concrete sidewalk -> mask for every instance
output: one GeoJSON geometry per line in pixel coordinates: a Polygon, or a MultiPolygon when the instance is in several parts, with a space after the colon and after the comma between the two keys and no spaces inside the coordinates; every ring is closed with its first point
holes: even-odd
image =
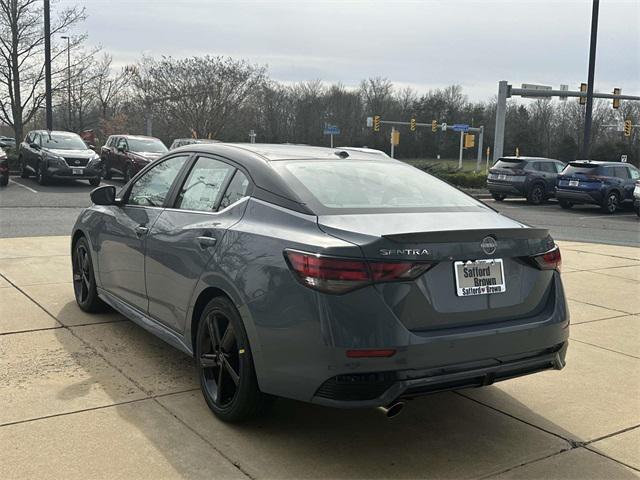
{"type": "Polygon", "coordinates": [[[3,479],[182,478],[535,478],[617,479],[640,478],[640,248],[560,242],[563,255],[563,276],[572,314],[571,341],[566,368],[501,383],[490,387],[434,395],[409,403],[400,417],[389,422],[373,410],[333,410],[286,400],[278,401],[271,416],[246,426],[230,426],[215,420],[200,396],[191,360],[114,312],[88,316],[76,307],[72,290],[68,237],[0,239],[0,475],[3,479]]]}

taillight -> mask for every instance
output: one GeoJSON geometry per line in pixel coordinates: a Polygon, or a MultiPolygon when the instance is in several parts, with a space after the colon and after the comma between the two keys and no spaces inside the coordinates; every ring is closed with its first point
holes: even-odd
{"type": "Polygon", "coordinates": [[[419,262],[389,262],[371,261],[325,256],[317,254],[289,250],[285,250],[284,254],[292,271],[303,285],[327,293],[341,294],[373,283],[410,280],[414,279],[426,272],[432,265],[431,263],[419,262]]]}
{"type": "Polygon", "coordinates": [[[561,255],[559,247],[555,246],[554,248],[542,254],[531,257],[537,267],[543,270],[555,270],[560,271],[561,267],[561,255]]]}

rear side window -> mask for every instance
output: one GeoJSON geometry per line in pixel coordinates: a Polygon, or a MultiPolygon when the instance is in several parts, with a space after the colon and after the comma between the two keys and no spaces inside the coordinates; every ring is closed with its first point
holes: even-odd
{"type": "Polygon", "coordinates": [[[522,169],[526,166],[526,162],[522,160],[513,159],[499,159],[493,167],[499,168],[510,169],[522,169]]]}
{"type": "Polygon", "coordinates": [[[565,165],[560,163],[554,163],[555,173],[559,173],[562,172],[565,167],[565,165]]]}
{"type": "Polygon", "coordinates": [[[190,172],[188,177],[179,193],[176,203],[176,208],[200,211],[213,211],[222,189],[235,168],[225,163],[208,157],[199,157],[190,172]]]}
{"type": "Polygon", "coordinates": [[[631,178],[630,175],[628,168],[624,166],[616,166],[615,168],[614,166],[615,176],[623,179],[627,179],[631,178]]]}
{"type": "Polygon", "coordinates": [[[237,170],[232,180],[222,198],[220,204],[219,209],[223,209],[243,198],[248,190],[249,181],[242,171],[237,170]]]}
{"type": "Polygon", "coordinates": [[[445,211],[452,208],[484,207],[477,201],[438,179],[420,170],[400,162],[389,162],[358,160],[305,160],[272,162],[305,203],[318,213],[345,213],[399,211],[424,211],[424,209],[445,211]]]}
{"type": "Polygon", "coordinates": [[[629,172],[631,177],[631,179],[639,179],[640,177],[640,171],[637,170],[633,168],[629,168],[629,172]]]}
{"type": "Polygon", "coordinates": [[[539,163],[540,169],[541,171],[549,173],[556,173],[556,170],[554,164],[550,162],[541,162],[539,163]]]}

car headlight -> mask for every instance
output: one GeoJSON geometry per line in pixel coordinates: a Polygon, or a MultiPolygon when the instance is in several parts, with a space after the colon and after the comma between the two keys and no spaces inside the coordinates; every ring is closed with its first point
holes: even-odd
{"type": "Polygon", "coordinates": [[[67,167],[68,166],[64,158],[50,153],[48,153],[45,158],[49,166],[67,167]]]}
{"type": "Polygon", "coordinates": [[[88,167],[92,167],[96,165],[100,160],[100,156],[99,155],[94,153],[89,159],[88,163],[87,164],[88,167]]]}

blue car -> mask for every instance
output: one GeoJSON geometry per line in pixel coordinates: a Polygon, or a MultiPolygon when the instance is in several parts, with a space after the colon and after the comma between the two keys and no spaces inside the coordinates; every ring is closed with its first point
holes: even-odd
{"type": "Polygon", "coordinates": [[[263,411],[270,398],[280,396],[333,407],[352,408],[380,407],[388,417],[397,414],[404,399],[440,391],[486,385],[511,378],[564,366],[569,330],[569,316],[560,274],[561,253],[546,229],[533,228],[508,218],[435,177],[402,162],[370,152],[302,146],[212,143],[178,147],[144,168],[117,193],[112,185],[92,191],[93,205],[81,212],[71,236],[74,295],[80,308],[92,313],[106,304],[194,358],[204,398],[213,412],[224,421],[239,421],[263,411]]]}
{"type": "Polygon", "coordinates": [[[634,201],[633,193],[636,182],[640,177],[640,170],[633,165],[617,162],[608,162],[584,160],[570,162],[558,176],[556,191],[556,196],[562,208],[569,209],[576,204],[598,204],[603,212],[612,214],[624,205],[632,205],[634,201]]]}

